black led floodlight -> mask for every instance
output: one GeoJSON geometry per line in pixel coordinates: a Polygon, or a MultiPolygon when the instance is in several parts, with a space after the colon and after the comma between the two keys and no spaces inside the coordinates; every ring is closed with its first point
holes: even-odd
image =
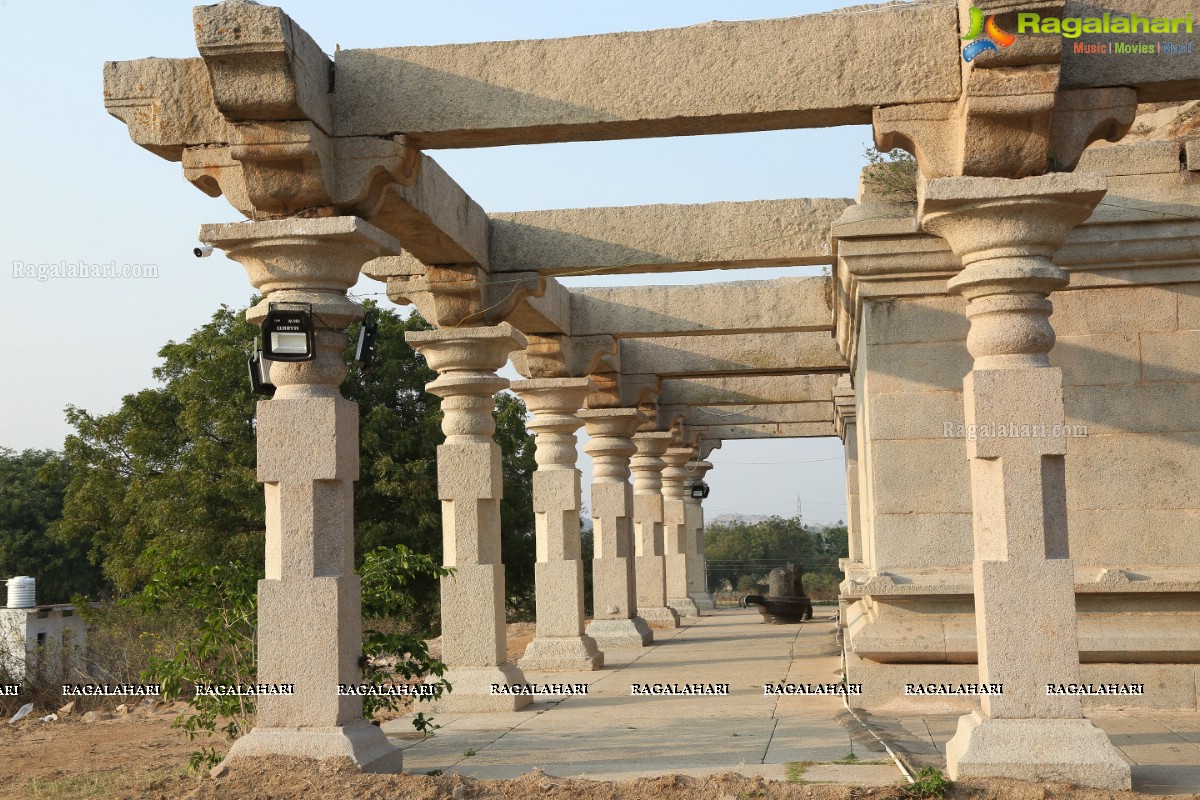
{"type": "Polygon", "coordinates": [[[256,346],[247,363],[252,390],[255,394],[271,397],[275,394],[276,388],[270,380],[270,361],[264,358],[262,352],[258,348],[256,341],[256,346]]]}
{"type": "Polygon", "coordinates": [[[312,321],[311,306],[306,304],[277,304],[293,306],[295,308],[282,308],[272,303],[262,325],[262,357],[269,361],[298,362],[315,359],[315,339],[312,321]]]}
{"type": "Polygon", "coordinates": [[[373,314],[368,311],[360,328],[355,357],[355,363],[358,368],[365,371],[370,368],[376,353],[378,329],[378,324],[373,314]]]}
{"type": "Polygon", "coordinates": [[[690,485],[690,496],[695,499],[704,499],[708,497],[710,492],[710,489],[707,483],[703,481],[696,481],[690,485]]]}

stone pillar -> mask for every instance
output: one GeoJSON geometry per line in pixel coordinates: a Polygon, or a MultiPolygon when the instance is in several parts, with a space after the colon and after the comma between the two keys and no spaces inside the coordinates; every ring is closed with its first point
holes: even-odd
{"type": "Polygon", "coordinates": [[[632,437],[644,420],[636,409],[612,408],[579,411],[590,439],[585,448],[593,462],[593,481],[591,487],[591,513],[593,521],[593,591],[594,617],[585,630],[603,652],[611,648],[647,646],[653,639],[652,631],[637,613],[637,604],[631,517],[633,504],[629,460],[636,450],[632,437]]]}
{"type": "MultiPolygon", "coordinates": [[[[860,524],[858,442],[855,390],[850,385],[849,375],[841,377],[833,391],[835,429],[844,444],[847,513],[846,522],[848,541],[848,556],[839,560],[839,566],[846,582],[864,577],[866,570],[863,560],[863,543],[860,524]]],[[[848,624],[850,606],[857,601],[839,592],[838,626],[845,629],[848,624]]]]}
{"type": "Polygon", "coordinates": [[[849,376],[843,376],[833,391],[835,428],[844,445],[847,506],[848,556],[842,570],[847,571],[863,567],[863,549],[860,522],[859,476],[856,401],[855,391],[850,385],[849,376]]]}
{"type": "Polygon", "coordinates": [[[258,683],[293,684],[294,695],[258,697],[256,726],[230,748],[229,759],[275,754],[322,759],[347,757],[366,771],[400,771],[401,754],[376,727],[362,719],[362,698],[339,695],[338,684],[358,684],[362,679],[361,586],[354,569],[353,483],[358,477],[358,408],[338,391],[345,375],[346,326],[362,316],[361,308],[344,296],[365,262],[382,254],[399,252],[399,242],[354,216],[205,225],[199,239],[222,249],[242,265],[265,299],[246,313],[249,322],[261,322],[273,303],[310,305],[315,326],[316,358],[305,362],[273,362],[270,377],[277,389],[274,398],[257,403],[258,479],[263,482],[266,503],[265,578],[258,583],[258,683]]]}
{"type": "Polygon", "coordinates": [[[974,591],[980,682],[1003,684],[1003,694],[981,697],[980,710],[960,718],[957,734],[946,746],[951,778],[997,776],[1033,780],[1065,780],[1083,785],[1129,789],[1131,771],[1103,732],[1083,717],[1079,696],[1048,695],[1047,686],[1080,681],[1073,566],[1069,556],[1065,490],[1062,373],[1047,360],[1054,341],[1049,293],[1069,283],[1067,275],[1050,261],[1072,228],[1087,218],[1106,190],[1100,176],[1061,173],[1017,180],[990,178],[948,178],[929,181],[923,189],[920,220],[926,230],[944,238],[963,262],[963,271],[949,281],[950,290],[964,295],[971,324],[967,344],[975,365],[963,382],[966,424],[991,435],[968,438],[974,514],[974,591]]]}
{"type": "Polygon", "coordinates": [[[533,501],[536,523],[536,634],[519,663],[523,671],[583,671],[599,669],[604,661],[595,641],[584,633],[584,587],[580,529],[581,492],[575,433],[583,422],[576,414],[593,386],[588,378],[545,378],[515,382],[512,386],[534,416],[526,426],[535,433],[537,470],[533,477],[533,501]]]}
{"type": "Polygon", "coordinates": [[[699,617],[699,610],[690,596],[688,576],[688,529],[685,499],[686,493],[686,482],[689,477],[687,466],[695,454],[694,448],[671,447],[663,455],[662,487],[664,530],[664,561],[667,605],[678,613],[680,617],[699,617]]]}
{"type": "Polygon", "coordinates": [[[635,434],[636,453],[631,462],[634,484],[633,507],[637,604],[638,613],[650,626],[666,628],[679,627],[678,613],[667,605],[665,580],[662,475],[665,464],[662,458],[674,436],[669,432],[646,432],[635,434]]]}
{"type": "Polygon", "coordinates": [[[685,486],[684,502],[687,525],[688,593],[696,607],[702,611],[715,609],[715,603],[708,590],[704,541],[704,525],[703,500],[691,496],[690,490],[693,483],[702,481],[712,465],[709,461],[697,460],[687,464],[689,479],[685,486]]]}
{"type": "Polygon", "coordinates": [[[501,561],[500,504],[502,497],[501,451],[494,440],[494,395],[509,384],[495,372],[506,364],[510,352],[525,346],[524,336],[507,323],[494,326],[471,328],[451,328],[406,333],[406,340],[423,355],[439,377],[425,388],[442,399],[444,443],[438,447],[438,486],[443,518],[443,563],[456,573],[441,580],[442,659],[448,668],[445,677],[454,689],[437,703],[436,709],[445,712],[512,711],[530,703],[527,695],[492,695],[491,685],[525,682],[521,669],[507,660],[504,595],[504,567],[501,561]]]}

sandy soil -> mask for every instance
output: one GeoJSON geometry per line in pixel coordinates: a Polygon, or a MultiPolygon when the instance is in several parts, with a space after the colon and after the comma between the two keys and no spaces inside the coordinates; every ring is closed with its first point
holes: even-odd
{"type": "MultiPolygon", "coordinates": [[[[535,770],[519,779],[504,781],[477,781],[456,776],[396,775],[364,775],[347,761],[318,763],[280,757],[233,765],[219,778],[190,776],[180,768],[192,747],[181,732],[169,729],[170,715],[156,712],[88,724],[78,720],[20,725],[3,733],[0,748],[0,796],[15,799],[92,800],[324,800],[524,800],[535,797],[544,800],[746,800],[906,800],[920,796],[901,787],[870,788],[835,785],[803,785],[774,782],[727,773],[700,779],[677,776],[664,776],[620,783],[555,778],[535,770]]],[[[1032,784],[1004,781],[973,781],[954,785],[946,798],[989,800],[1133,800],[1147,795],[1078,789],[1058,784],[1032,784]]]]}

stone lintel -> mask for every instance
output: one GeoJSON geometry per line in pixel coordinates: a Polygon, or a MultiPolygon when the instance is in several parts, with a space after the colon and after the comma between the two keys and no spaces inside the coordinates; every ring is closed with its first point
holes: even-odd
{"type": "Polygon", "coordinates": [[[732,425],[692,426],[693,430],[699,432],[704,440],[712,439],[727,440],[771,438],[806,438],[836,436],[836,430],[831,420],[826,422],[778,423],[732,425]]]}
{"type": "Polygon", "coordinates": [[[619,370],[623,375],[651,374],[663,377],[740,374],[747,375],[760,374],[846,372],[847,364],[837,351],[835,341],[829,331],[814,332],[755,333],[721,334],[659,338],[629,338],[620,340],[619,370]]]}
{"type": "Polygon", "coordinates": [[[780,332],[828,331],[832,323],[832,310],[829,299],[829,279],[821,276],[691,286],[637,286],[613,288],[583,288],[570,290],[570,332],[575,336],[608,335],[621,338],[744,332],[761,330],[780,332]]]}
{"type": "Polygon", "coordinates": [[[339,51],[336,55],[335,125],[341,136],[406,132],[423,148],[468,147],[718,133],[868,123],[875,105],[954,100],[961,90],[957,9],[943,4],[906,4],[768,20],[706,23],[683,28],[554,39],[339,51]],[[830,60],[830,43],[839,43],[839,59],[830,60]]]}
{"type": "Polygon", "coordinates": [[[794,199],[696,204],[659,204],[638,206],[490,213],[490,259],[493,272],[534,271],[545,275],[612,274],[742,268],[825,265],[829,263],[828,228],[853,201],[840,199],[794,199]]]}
{"type": "Polygon", "coordinates": [[[821,401],[829,398],[838,378],[838,374],[819,374],[738,376],[721,376],[686,378],[672,378],[662,381],[658,402],[663,405],[716,406],[729,405],[751,405],[821,401]]]}
{"type": "Polygon", "coordinates": [[[813,401],[784,404],[763,404],[741,409],[735,407],[666,405],[660,401],[658,408],[660,414],[672,415],[686,413],[688,427],[693,430],[702,426],[761,425],[819,422],[833,422],[834,410],[831,401],[813,401]]]}

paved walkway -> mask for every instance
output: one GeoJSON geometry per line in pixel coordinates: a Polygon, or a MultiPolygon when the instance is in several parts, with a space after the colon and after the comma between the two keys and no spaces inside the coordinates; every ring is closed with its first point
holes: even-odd
{"type": "MultiPolygon", "coordinates": [[[[840,660],[831,608],[818,607],[814,621],[797,626],[764,625],[756,609],[725,609],[699,619],[686,619],[684,628],[656,631],[653,647],[609,652],[603,671],[525,674],[529,683],[587,683],[588,695],[538,701],[520,712],[465,715],[436,715],[441,728],[432,737],[422,738],[405,718],[386,723],[383,729],[404,752],[404,770],[417,773],[439,770],[479,778],[512,778],[537,767],[554,776],[620,780],[671,773],[699,776],[728,771],[774,779],[878,785],[903,782],[898,770],[872,736],[852,719],[837,697],[763,696],[764,683],[834,683],[840,679],[840,660]],[[631,697],[631,684],[729,683],[730,696],[631,697]]],[[[1134,788],[1149,794],[1200,793],[1200,713],[1109,714],[1094,717],[1133,766],[1134,788]]],[[[888,718],[859,714],[913,768],[929,763],[943,769],[945,744],[955,731],[958,715],[888,718]]]]}
{"type": "MultiPolygon", "coordinates": [[[[840,699],[828,697],[764,697],[762,685],[769,682],[816,683],[838,682],[840,662],[828,609],[819,608],[814,624],[779,626],[763,624],[757,610],[729,609],[698,619],[686,619],[684,628],[655,631],[654,646],[609,653],[603,671],[525,674],[529,683],[588,683],[588,695],[539,702],[513,713],[436,716],[442,726],[432,738],[415,739],[408,717],[385,724],[384,729],[404,751],[404,769],[413,773],[440,770],[480,778],[510,778],[538,767],[551,775],[616,780],[670,773],[700,776],[728,770],[778,780],[788,779],[788,762],[815,762],[792,775],[806,781],[882,784],[901,781],[897,768],[883,756],[882,763],[837,764],[852,753],[849,731],[839,720],[840,699]],[[634,697],[630,690],[633,683],[729,683],[730,696],[634,697]]],[[[876,762],[882,758],[855,741],[852,749],[859,761],[876,762]]]]}

